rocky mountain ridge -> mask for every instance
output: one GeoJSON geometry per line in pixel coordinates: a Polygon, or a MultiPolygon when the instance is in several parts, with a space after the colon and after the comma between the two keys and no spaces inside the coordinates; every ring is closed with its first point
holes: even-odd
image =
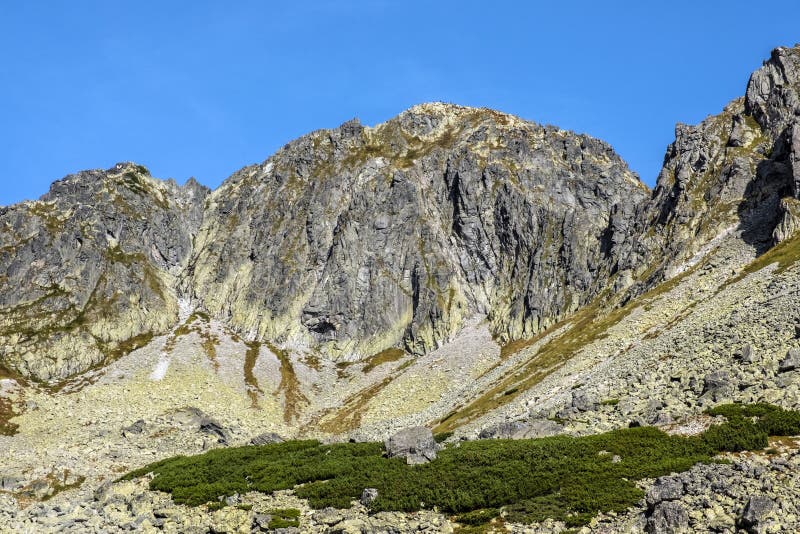
{"type": "MultiPolygon", "coordinates": [[[[584,435],[649,424],[671,433],[693,434],[711,424],[703,411],[722,402],[769,403],[800,409],[800,238],[796,211],[800,170],[800,47],[778,49],[749,80],[745,96],[696,126],[679,125],[654,191],[649,192],[604,142],[491,111],[424,103],[373,129],[354,122],[309,134],[287,145],[264,163],[240,170],[213,193],[193,182],[182,187],[153,178],[133,163],[67,177],[39,201],[0,209],[0,367],[0,444],[0,525],[42,531],[148,527],[199,532],[259,529],[265,512],[286,506],[301,510],[303,531],[448,530],[451,523],[439,514],[374,516],[360,504],[348,511],[314,511],[292,494],[242,496],[247,507],[207,511],[177,506],[142,482],[108,485],[122,473],[164,457],[282,437],[374,441],[421,424],[450,439],[534,438],[558,433],[584,435]]],[[[648,499],[622,515],[596,518],[585,531],[776,531],[800,528],[797,516],[797,440],[782,440],[757,454],[732,456],[733,466],[699,465],[690,472],[643,485],[648,499]]],[[[505,525],[513,531],[559,531],[567,526],[551,522],[535,526],[505,525]]]]}
{"type": "Polygon", "coordinates": [[[451,340],[471,318],[486,317],[493,335],[502,342],[530,338],[591,302],[605,290],[634,296],[668,277],[725,231],[746,226],[747,239],[763,250],[791,234],[796,226],[800,141],[795,131],[797,102],[797,52],[780,48],[749,81],[746,98],[734,101],[720,114],[694,127],[679,125],[652,195],[610,147],[595,139],[529,123],[494,111],[424,103],[373,129],[352,121],[336,129],[318,131],[290,143],[262,164],[244,168],[211,193],[192,181],[183,188],[151,178],[145,168],[125,163],[107,171],[86,171],[57,182],[42,200],[2,209],[2,251],[8,267],[0,282],[2,329],[0,361],[14,372],[41,380],[59,381],[125,352],[176,325],[177,298],[181,295],[251,339],[268,340],[286,348],[309,348],[333,360],[357,361],[393,348],[421,355],[451,340]]]}

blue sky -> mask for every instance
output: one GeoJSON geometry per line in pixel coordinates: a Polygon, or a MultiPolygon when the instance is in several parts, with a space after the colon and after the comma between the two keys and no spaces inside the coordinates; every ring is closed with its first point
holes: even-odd
{"type": "Polygon", "coordinates": [[[83,168],[107,168],[126,159],[148,166],[155,176],[183,181],[191,175],[213,188],[240,167],[263,160],[291,139],[318,128],[333,127],[355,116],[372,126],[419,102],[438,101],[495,108],[527,119],[584,132],[610,142],[647,184],[654,183],[676,122],[696,123],[744,92],[747,79],[776,46],[800,42],[800,3],[784,2],[765,8],[750,1],[573,2],[372,1],[289,2],[245,1],[30,1],[0,1],[0,206],[42,195],[52,181],[83,168]]]}

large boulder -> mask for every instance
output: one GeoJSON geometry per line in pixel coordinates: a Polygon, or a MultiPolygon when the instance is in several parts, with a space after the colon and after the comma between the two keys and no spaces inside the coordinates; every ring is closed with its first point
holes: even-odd
{"type": "Polygon", "coordinates": [[[385,447],[388,458],[399,457],[404,457],[409,465],[421,464],[426,463],[436,458],[438,447],[433,437],[431,430],[424,427],[414,427],[402,430],[390,437],[385,442],[385,447]]]}
{"type": "Polygon", "coordinates": [[[657,479],[651,488],[647,492],[646,497],[646,501],[649,509],[653,509],[659,504],[665,501],[671,501],[679,499],[684,494],[684,486],[683,482],[679,477],[669,476],[665,476],[657,479]]]}
{"type": "Polygon", "coordinates": [[[739,520],[740,527],[751,533],[758,533],[763,532],[765,522],[775,505],[775,502],[770,497],[763,495],[753,495],[748,500],[744,508],[741,516],[739,520]]]}
{"type": "Polygon", "coordinates": [[[734,389],[734,382],[728,371],[715,371],[708,374],[704,377],[704,383],[703,396],[717,402],[730,397],[734,389]]]}
{"type": "Polygon", "coordinates": [[[259,446],[271,444],[281,443],[285,441],[283,437],[276,433],[272,432],[266,432],[254,437],[249,441],[250,445],[259,446]]]}
{"type": "Polygon", "coordinates": [[[756,359],[756,355],[751,345],[747,344],[737,351],[734,355],[736,359],[745,364],[755,363],[756,359]]]}
{"type": "Polygon", "coordinates": [[[597,410],[599,406],[599,402],[596,395],[582,391],[573,394],[572,401],[572,407],[581,412],[592,411],[597,410]]]}
{"type": "Polygon", "coordinates": [[[786,355],[780,362],[778,371],[782,373],[795,370],[800,368],[800,349],[793,348],[788,351],[786,355]]]}
{"type": "Polygon", "coordinates": [[[671,533],[681,533],[689,531],[689,517],[685,508],[680,502],[672,501],[665,501],[657,504],[647,519],[645,530],[650,533],[664,534],[671,533]]]}

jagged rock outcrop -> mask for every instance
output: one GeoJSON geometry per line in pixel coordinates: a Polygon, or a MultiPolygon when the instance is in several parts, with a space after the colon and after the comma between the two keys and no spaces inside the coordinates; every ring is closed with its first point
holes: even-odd
{"type": "Polygon", "coordinates": [[[636,229],[628,233],[620,269],[629,269],[636,273],[640,289],[648,288],[693,264],[714,239],[729,230],[742,231],[744,239],[761,252],[790,236],[798,226],[798,200],[800,192],[800,97],[800,47],[775,49],[770,59],[750,77],[744,98],[733,100],[720,114],[709,117],[696,126],[676,125],[676,139],[667,149],[664,164],[651,199],[638,207],[636,229]]]}
{"type": "Polygon", "coordinates": [[[66,378],[147,341],[152,334],[166,331],[176,322],[178,313],[174,280],[184,267],[192,248],[192,235],[200,225],[204,198],[209,190],[192,180],[183,187],[151,178],[145,168],[131,164],[120,164],[106,171],[85,171],[55,182],[48,193],[38,200],[0,209],[0,364],[27,376],[48,381],[66,378]]]}
{"type": "Polygon", "coordinates": [[[608,145],[591,138],[529,123],[497,112],[439,104],[419,105],[372,129],[353,121],[333,130],[317,131],[286,146],[263,164],[242,169],[212,194],[187,282],[208,311],[253,337],[278,339],[288,345],[319,347],[333,357],[356,359],[397,345],[417,354],[433,349],[458,331],[467,317],[487,315],[497,336],[506,339],[530,336],[592,300],[607,284],[615,268],[614,232],[629,225],[634,206],[648,195],[646,189],[608,145]]]}

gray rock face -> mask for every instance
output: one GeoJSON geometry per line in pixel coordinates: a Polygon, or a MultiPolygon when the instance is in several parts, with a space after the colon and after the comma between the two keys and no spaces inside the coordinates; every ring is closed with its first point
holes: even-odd
{"type": "Polygon", "coordinates": [[[199,226],[206,189],[191,180],[182,189],[174,183],[154,180],[144,168],[130,164],[120,164],[106,171],[85,171],[54,183],[49,192],[39,200],[0,209],[0,364],[38,380],[60,380],[128,351],[147,341],[152,334],[166,332],[177,320],[177,305],[173,279],[182,271],[192,250],[192,236],[199,226]]]}
{"type": "Polygon", "coordinates": [[[591,138],[533,124],[496,112],[439,104],[420,105],[373,129],[352,121],[334,130],[315,132],[287,145],[263,164],[241,170],[212,195],[187,283],[212,314],[225,318],[237,329],[260,336],[316,346],[333,357],[369,356],[394,345],[412,352],[421,353],[436,347],[453,335],[470,316],[486,315],[500,339],[529,337],[590,300],[609,283],[617,254],[614,235],[628,226],[635,204],[646,197],[646,189],[606,144],[591,138]]]}
{"type": "MultiPolygon", "coordinates": [[[[0,364],[26,376],[55,382],[112,359],[176,325],[179,297],[189,298],[216,318],[252,338],[305,347],[337,360],[359,360],[396,346],[418,355],[443,345],[472,318],[485,316],[498,342],[531,337],[606,293],[618,293],[618,303],[692,267],[708,246],[723,233],[734,230],[761,252],[800,229],[800,104],[800,48],[779,48],[748,83],[747,95],[696,126],[678,125],[652,196],[608,145],[589,137],[531,123],[498,112],[440,104],[419,105],[372,129],[351,121],[335,129],[317,131],[286,145],[266,162],[239,170],[212,194],[191,180],[185,187],[152,179],[141,167],[125,163],[107,171],[87,171],[57,182],[40,201],[0,209],[0,364]]],[[[579,399],[575,411],[595,407],[579,399]]]]}
{"type": "Polygon", "coordinates": [[[734,100],[720,113],[694,126],[678,124],[675,130],[675,141],[668,147],[664,163],[651,199],[637,207],[636,228],[622,236],[620,270],[629,270],[637,275],[632,292],[642,292],[660,281],[683,271],[691,260],[722,233],[735,230],[743,232],[742,237],[761,251],[787,238],[799,227],[800,163],[800,143],[798,121],[798,95],[800,91],[800,47],[775,49],[770,60],[753,74],[747,86],[746,97],[734,100]]]}
{"type": "Polygon", "coordinates": [[[401,431],[391,436],[385,442],[386,453],[389,458],[398,457],[404,457],[409,465],[426,463],[436,458],[438,447],[430,430],[424,427],[412,427],[401,431]]]}

